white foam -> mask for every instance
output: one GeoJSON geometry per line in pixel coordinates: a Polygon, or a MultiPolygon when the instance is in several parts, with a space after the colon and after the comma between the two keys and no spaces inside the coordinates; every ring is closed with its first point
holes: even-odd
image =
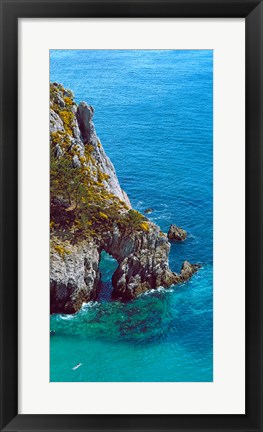
{"type": "Polygon", "coordinates": [[[63,320],[70,320],[74,318],[74,315],[65,315],[62,314],[58,316],[63,320]]]}
{"type": "Polygon", "coordinates": [[[81,309],[79,310],[83,311],[87,310],[87,309],[95,307],[99,305],[99,302],[95,301],[91,301],[87,303],[83,303],[81,309]]]}
{"type": "Polygon", "coordinates": [[[139,295],[138,297],[151,295],[152,294],[157,293],[155,292],[162,293],[168,293],[168,292],[170,293],[174,291],[172,288],[157,287],[159,288],[149,290],[139,295]]]}

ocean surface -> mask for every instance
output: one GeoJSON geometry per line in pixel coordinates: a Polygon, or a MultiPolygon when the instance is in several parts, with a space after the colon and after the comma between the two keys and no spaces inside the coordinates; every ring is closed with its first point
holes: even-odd
{"type": "Polygon", "coordinates": [[[128,194],[133,207],[141,212],[150,207],[154,211],[147,217],[167,232],[172,222],[186,229],[189,235],[184,243],[171,243],[170,266],[173,271],[179,271],[183,260],[202,263],[202,268],[188,283],[165,290],[161,288],[143,295],[131,302],[125,304],[110,300],[111,277],[116,267],[116,261],[105,253],[100,264],[103,281],[103,288],[97,301],[83,306],[82,310],[75,315],[51,315],[50,329],[54,331],[50,339],[50,380],[57,382],[88,381],[131,382],[202,382],[213,381],[213,51],[206,50],[51,50],[50,55],[50,80],[59,82],[73,91],[77,102],[86,101],[95,108],[94,121],[97,133],[116,170],[121,186],[128,194]],[[77,369],[72,369],[80,363],[77,369]]]}

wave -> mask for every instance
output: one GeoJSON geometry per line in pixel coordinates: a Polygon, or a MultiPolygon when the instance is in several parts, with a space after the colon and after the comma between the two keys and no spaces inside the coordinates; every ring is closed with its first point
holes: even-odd
{"type": "Polygon", "coordinates": [[[74,319],[75,315],[68,315],[60,314],[59,317],[60,319],[65,320],[70,320],[74,319]]]}
{"type": "Polygon", "coordinates": [[[94,308],[98,306],[99,306],[99,302],[95,301],[89,301],[91,302],[83,303],[81,309],[82,310],[84,311],[90,308],[94,308]]]}
{"type": "Polygon", "coordinates": [[[139,295],[138,297],[143,297],[152,295],[158,293],[170,293],[174,291],[174,289],[170,287],[171,288],[157,287],[159,288],[149,290],[139,295]]]}

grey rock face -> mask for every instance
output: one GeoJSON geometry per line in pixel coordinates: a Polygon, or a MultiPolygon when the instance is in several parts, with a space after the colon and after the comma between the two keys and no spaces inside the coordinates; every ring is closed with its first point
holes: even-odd
{"type": "Polygon", "coordinates": [[[104,249],[113,256],[118,261],[119,265],[113,276],[112,280],[114,289],[113,292],[113,297],[123,300],[129,300],[134,298],[143,292],[161,286],[170,286],[174,279],[174,274],[169,270],[168,257],[170,246],[166,236],[160,231],[159,227],[153,224],[149,223],[149,231],[133,232],[128,235],[123,235],[116,229],[113,235],[109,239],[104,249]]]}
{"type": "Polygon", "coordinates": [[[93,115],[94,111],[93,107],[88,105],[84,102],[80,102],[78,106],[76,116],[81,134],[82,140],[84,144],[91,143],[96,144],[94,143],[95,135],[96,135],[94,126],[92,122],[93,115]]]}
{"type": "Polygon", "coordinates": [[[194,273],[199,270],[201,266],[198,264],[192,264],[187,261],[183,261],[185,262],[182,265],[182,267],[179,276],[179,282],[184,282],[188,280],[194,273]]]}
{"type": "Polygon", "coordinates": [[[97,289],[100,278],[99,264],[100,256],[97,245],[93,242],[87,242],[74,246],[70,244],[61,246],[67,250],[63,253],[59,248],[59,244],[55,247],[51,245],[50,272],[50,305],[51,313],[74,313],[80,309],[83,303],[93,300],[96,297],[97,289]]]}
{"type": "Polygon", "coordinates": [[[118,261],[119,265],[112,278],[113,287],[114,289],[112,294],[114,299],[130,300],[136,297],[140,294],[150,289],[155,289],[161,286],[166,287],[182,282],[186,281],[198,270],[199,266],[190,264],[186,260],[183,264],[180,274],[175,273],[170,270],[168,258],[170,249],[170,245],[168,241],[167,236],[160,231],[159,227],[152,223],[149,223],[149,231],[133,232],[128,235],[123,235],[116,228],[113,234],[104,243],[103,248],[109,253],[118,261]]]}
{"type": "Polygon", "coordinates": [[[167,238],[156,225],[151,224],[148,232],[134,232],[124,236],[116,227],[113,233],[109,233],[99,244],[91,241],[74,246],[69,244],[65,247],[66,251],[64,255],[52,246],[51,253],[50,290],[51,294],[51,313],[74,313],[80,309],[82,304],[95,299],[98,293],[100,277],[99,265],[101,251],[104,250],[110,254],[118,261],[119,265],[112,278],[113,287],[112,298],[124,301],[131,300],[150,289],[155,289],[161,286],[166,287],[186,281],[199,269],[200,265],[193,265],[185,261],[179,274],[172,272],[169,268],[168,258],[170,246],[167,238]]]}
{"type": "Polygon", "coordinates": [[[74,155],[72,160],[73,164],[74,169],[75,168],[79,168],[81,167],[81,163],[77,155],[74,155]]]}
{"type": "Polygon", "coordinates": [[[174,224],[173,223],[170,227],[167,235],[169,239],[179,241],[183,241],[185,240],[187,236],[187,232],[183,229],[179,227],[174,224]]]}
{"type": "MultiPolygon", "coordinates": [[[[108,191],[116,196],[126,204],[131,209],[131,203],[126,193],[122,190],[117,177],[115,169],[111,161],[106,154],[96,132],[93,122],[94,108],[85,102],[81,102],[78,106],[73,105],[71,111],[74,115],[71,127],[73,132],[73,136],[68,136],[72,144],[79,152],[82,157],[84,154],[85,145],[93,145],[92,155],[96,163],[98,169],[103,173],[108,175],[108,180],[103,181],[105,187],[108,191]]],[[[63,122],[59,115],[54,110],[50,109],[50,133],[59,131],[65,133],[63,122]]],[[[64,103],[63,99],[56,94],[55,101],[61,106],[62,102],[64,103]]],[[[72,163],[75,167],[80,166],[79,160],[76,156],[72,163]]],[[[65,90],[64,95],[73,95],[69,90],[65,90]]],[[[56,154],[58,157],[62,154],[59,148],[56,154]]]]}
{"type": "Polygon", "coordinates": [[[50,133],[59,131],[64,132],[64,128],[63,123],[61,119],[58,114],[51,109],[50,110],[50,133]]]}
{"type": "Polygon", "coordinates": [[[65,108],[66,105],[63,99],[63,98],[58,95],[57,95],[55,99],[55,101],[61,108],[65,108]]]}
{"type": "Polygon", "coordinates": [[[59,144],[56,144],[55,149],[55,156],[57,157],[61,157],[63,154],[63,152],[59,144]]]}
{"type": "Polygon", "coordinates": [[[82,101],[78,106],[76,116],[80,133],[81,139],[84,144],[91,144],[93,147],[92,155],[96,162],[98,167],[103,173],[108,175],[108,180],[104,182],[105,187],[108,191],[116,196],[126,204],[130,209],[131,207],[130,200],[125,192],[121,189],[116,173],[115,169],[111,161],[106,154],[100,141],[97,135],[93,122],[94,108],[82,101]]]}

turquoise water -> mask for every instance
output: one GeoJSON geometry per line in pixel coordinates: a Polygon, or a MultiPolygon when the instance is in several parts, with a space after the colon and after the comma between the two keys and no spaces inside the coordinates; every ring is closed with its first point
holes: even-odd
{"type": "Polygon", "coordinates": [[[59,50],[50,52],[50,80],[56,81],[73,90],[77,102],[84,100],[93,105],[95,109],[94,121],[97,133],[107,153],[114,164],[122,187],[128,193],[133,207],[141,212],[150,206],[154,211],[147,216],[166,232],[172,222],[188,230],[189,236],[185,242],[171,244],[170,267],[177,272],[183,260],[202,263],[202,268],[188,283],[165,290],[161,289],[146,294],[127,304],[110,301],[111,277],[117,263],[109,256],[104,254],[101,265],[103,288],[98,301],[87,305],[75,316],[51,315],[51,330],[55,330],[50,340],[50,381],[177,381],[204,382],[213,380],[213,139],[213,54],[211,50],[163,51],[116,50],[106,51],[59,50]],[[72,370],[77,363],[82,363],[78,369],[72,370]]]}

